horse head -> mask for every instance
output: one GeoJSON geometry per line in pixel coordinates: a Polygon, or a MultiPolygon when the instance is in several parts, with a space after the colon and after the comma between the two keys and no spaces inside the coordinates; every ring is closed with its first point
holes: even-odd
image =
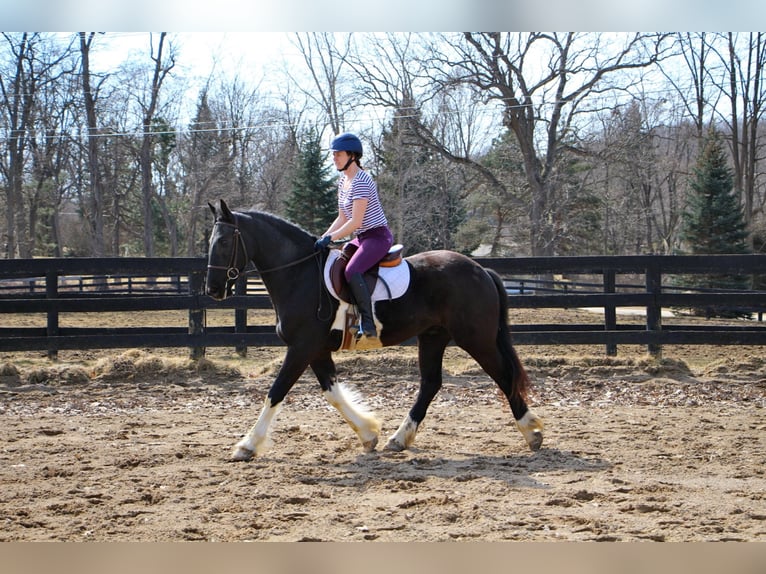
{"type": "Polygon", "coordinates": [[[208,295],[217,300],[224,300],[231,292],[231,287],[248,263],[248,257],[244,242],[239,231],[236,215],[229,209],[224,200],[220,199],[216,204],[208,203],[215,219],[209,243],[208,261],[206,281],[206,291],[208,295]]]}

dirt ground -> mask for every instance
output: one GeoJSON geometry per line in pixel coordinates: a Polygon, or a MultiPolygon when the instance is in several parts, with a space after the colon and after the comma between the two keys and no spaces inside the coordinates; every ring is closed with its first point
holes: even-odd
{"type": "MultiPolygon", "coordinates": [[[[227,461],[232,446],[254,422],[284,350],[252,348],[244,359],[227,349],[210,349],[206,360],[192,364],[183,350],[128,350],[62,354],[54,364],[38,353],[0,353],[0,541],[171,541],[194,540],[221,541],[766,541],[766,354],[761,347],[667,347],[662,361],[650,358],[640,349],[621,348],[617,357],[606,357],[598,347],[518,347],[533,382],[531,406],[547,423],[543,449],[530,453],[494,383],[459,349],[450,348],[445,363],[445,381],[411,451],[364,453],[353,431],[323,399],[313,378],[306,373],[288,396],[273,433],[274,446],[265,456],[244,464],[227,461]]],[[[406,415],[417,391],[417,364],[412,347],[336,355],[341,381],[358,390],[383,422],[382,445],[406,415]]]]}

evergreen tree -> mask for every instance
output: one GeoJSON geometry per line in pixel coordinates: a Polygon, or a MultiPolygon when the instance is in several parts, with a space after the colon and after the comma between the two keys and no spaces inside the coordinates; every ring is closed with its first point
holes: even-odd
{"type": "Polygon", "coordinates": [[[227,177],[231,170],[231,150],[228,144],[229,140],[221,130],[209,98],[208,88],[206,86],[200,94],[195,115],[189,126],[189,136],[181,144],[180,158],[185,188],[182,194],[188,201],[186,228],[186,250],[189,255],[199,255],[207,252],[207,236],[210,228],[206,228],[205,213],[201,206],[206,206],[206,201],[216,197],[223,197],[229,200],[227,177]]]}
{"type": "Polygon", "coordinates": [[[334,180],[330,176],[330,169],[322,152],[320,138],[316,131],[306,133],[300,146],[299,156],[292,182],[292,190],[286,202],[286,214],[288,219],[316,235],[323,233],[335,219],[338,213],[336,186],[334,180]]]}
{"type": "Polygon", "coordinates": [[[585,161],[573,155],[569,155],[560,160],[550,181],[555,181],[558,191],[558,204],[553,210],[556,247],[554,252],[559,255],[581,255],[601,253],[602,202],[593,189],[587,176],[591,166],[585,161]]]}
{"type": "MultiPolygon", "coordinates": [[[[710,134],[694,168],[686,209],[683,214],[682,238],[692,254],[743,254],[748,252],[746,240],[747,232],[741,205],[733,193],[733,174],[726,161],[726,157],[719,137],[715,134],[710,134]]],[[[704,288],[747,289],[747,279],[741,276],[721,275],[699,275],[690,279],[693,286],[704,288]]],[[[740,314],[736,310],[717,307],[706,309],[706,315],[735,316],[740,314]]]]}
{"type": "Polygon", "coordinates": [[[510,130],[506,130],[501,135],[494,139],[488,152],[480,159],[480,163],[492,172],[502,185],[494,186],[487,184],[476,187],[470,193],[467,202],[472,211],[470,218],[460,231],[465,234],[477,233],[482,243],[489,245],[489,256],[507,256],[523,252],[522,238],[530,235],[529,227],[528,206],[531,200],[524,170],[524,162],[514,136],[510,130]]]}
{"type": "Polygon", "coordinates": [[[683,215],[684,223],[681,236],[693,254],[736,254],[747,253],[747,233],[741,206],[733,193],[733,174],[726,161],[726,157],[719,138],[715,135],[710,135],[694,169],[694,176],[690,182],[691,193],[688,198],[687,207],[683,215]]]}

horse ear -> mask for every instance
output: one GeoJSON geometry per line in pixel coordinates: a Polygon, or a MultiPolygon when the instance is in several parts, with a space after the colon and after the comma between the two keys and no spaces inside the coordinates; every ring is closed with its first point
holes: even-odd
{"type": "Polygon", "coordinates": [[[232,222],[234,221],[234,217],[231,211],[223,199],[219,199],[219,206],[221,215],[223,220],[227,221],[232,222]]]}
{"type": "Polygon", "coordinates": [[[234,216],[233,214],[223,199],[218,199],[217,206],[212,203],[208,202],[208,206],[209,206],[214,216],[218,220],[232,222],[234,221],[234,216]]]}

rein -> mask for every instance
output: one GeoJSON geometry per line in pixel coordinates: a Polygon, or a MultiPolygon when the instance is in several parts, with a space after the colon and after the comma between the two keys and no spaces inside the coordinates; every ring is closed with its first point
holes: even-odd
{"type": "MultiPolygon", "coordinates": [[[[228,286],[226,290],[230,290],[234,282],[241,277],[246,276],[256,271],[261,275],[289,268],[319,256],[322,251],[314,251],[308,255],[283,265],[278,266],[263,270],[256,269],[248,271],[239,269],[236,264],[238,257],[238,250],[241,245],[244,256],[244,266],[250,261],[248,255],[244,240],[237,224],[221,221],[216,221],[214,225],[230,226],[234,228],[235,243],[230,258],[228,266],[216,266],[208,264],[207,269],[226,270],[228,286]]],[[[322,269],[321,264],[318,259],[317,262],[319,275],[320,295],[322,291],[322,269]]],[[[316,313],[319,318],[321,311],[321,294],[320,297],[320,303],[316,313]]]]}
{"type": "MultiPolygon", "coordinates": [[[[234,232],[235,242],[229,262],[229,266],[215,266],[208,264],[207,268],[211,269],[226,270],[228,281],[236,281],[239,277],[247,275],[254,271],[242,271],[237,268],[236,263],[238,255],[238,247],[241,246],[244,254],[244,261],[246,266],[249,260],[246,247],[240,231],[236,223],[232,223],[220,221],[216,221],[214,225],[230,226],[234,228],[234,232]]],[[[297,265],[320,255],[320,251],[314,251],[306,256],[286,264],[263,270],[255,269],[260,275],[281,270],[297,265]]]]}
{"type": "Polygon", "coordinates": [[[317,256],[321,253],[319,251],[315,251],[308,255],[299,259],[283,265],[264,270],[258,270],[260,274],[268,273],[288,268],[294,266],[317,256]]]}

